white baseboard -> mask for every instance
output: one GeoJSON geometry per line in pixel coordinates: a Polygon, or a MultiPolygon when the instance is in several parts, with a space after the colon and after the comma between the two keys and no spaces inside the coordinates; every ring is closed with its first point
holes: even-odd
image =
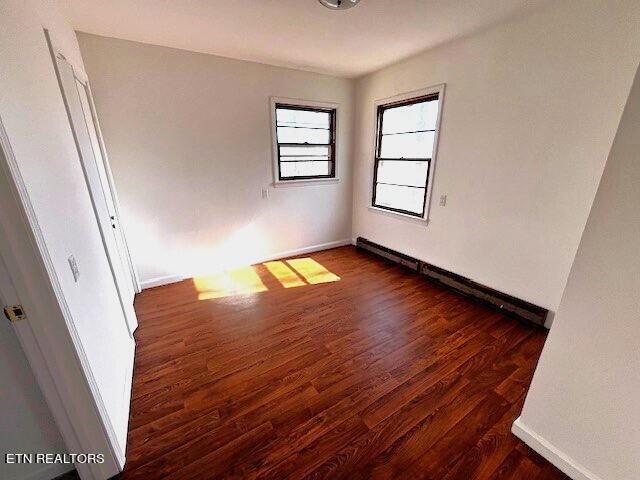
{"type": "MultiPolygon", "coordinates": [[[[345,239],[336,241],[280,252],[257,259],[252,263],[260,263],[300,255],[354,244],[353,239],[345,239]]],[[[169,284],[179,282],[197,276],[186,274],[175,274],[166,276],[158,277],[142,281],[140,283],[142,290],[146,289],[169,284]]]]}
{"type": "Polygon", "coordinates": [[[599,477],[561,451],[556,447],[526,426],[519,417],[514,422],[512,426],[512,432],[534,450],[567,475],[574,480],[601,480],[599,477]]]}
{"type": "Polygon", "coordinates": [[[176,274],[177,275],[172,275],[157,277],[147,280],[141,280],[140,285],[142,290],[178,282],[182,281],[190,277],[188,275],[176,274]]]}
{"type": "Polygon", "coordinates": [[[40,465],[43,467],[35,471],[24,474],[18,474],[14,476],[10,476],[7,480],[50,480],[74,469],[75,468],[73,464],[65,464],[59,463],[57,464],[48,464],[40,465]]]}
{"type": "Polygon", "coordinates": [[[256,263],[260,263],[285,258],[310,253],[317,252],[334,248],[350,245],[352,240],[348,239],[341,240],[295,249],[271,255],[256,262],[256,263]]]}

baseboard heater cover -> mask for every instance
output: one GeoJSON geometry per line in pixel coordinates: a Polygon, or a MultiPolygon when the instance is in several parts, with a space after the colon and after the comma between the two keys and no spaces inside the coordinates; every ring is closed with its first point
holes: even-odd
{"type": "Polygon", "coordinates": [[[356,247],[370,252],[376,255],[403,266],[419,274],[423,275],[464,295],[472,297],[509,315],[535,324],[539,326],[544,326],[548,314],[548,310],[481,284],[462,276],[373,242],[358,236],[356,243],[356,247]]]}

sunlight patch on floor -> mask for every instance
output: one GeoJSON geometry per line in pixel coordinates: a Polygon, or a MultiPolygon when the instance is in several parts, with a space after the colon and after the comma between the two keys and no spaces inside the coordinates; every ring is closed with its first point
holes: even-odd
{"type": "Polygon", "coordinates": [[[267,262],[263,264],[268,270],[280,283],[285,288],[293,288],[307,285],[307,283],[300,278],[284,261],[273,261],[271,262],[267,262]]]}
{"type": "MultiPolygon", "coordinates": [[[[209,300],[238,295],[249,295],[269,291],[255,266],[248,266],[213,275],[193,278],[194,285],[198,293],[198,300],[209,300]]],[[[265,262],[262,265],[279,283],[285,289],[339,281],[340,277],[330,271],[318,262],[310,258],[299,258],[290,260],[265,262]]]]}
{"type": "Polygon", "coordinates": [[[268,289],[264,284],[253,266],[237,269],[211,276],[194,278],[194,283],[198,293],[198,300],[206,300],[227,297],[233,295],[239,295],[252,294],[267,291],[268,289]]]}
{"type": "Polygon", "coordinates": [[[317,284],[333,282],[340,280],[340,277],[331,272],[318,262],[310,258],[301,258],[288,260],[287,263],[294,269],[310,284],[317,284]]]}

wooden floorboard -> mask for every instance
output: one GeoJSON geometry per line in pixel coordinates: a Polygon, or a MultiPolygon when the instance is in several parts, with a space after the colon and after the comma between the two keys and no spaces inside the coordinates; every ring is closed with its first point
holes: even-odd
{"type": "Polygon", "coordinates": [[[350,246],[302,256],[313,261],[268,263],[228,273],[146,290],[135,299],[139,322],[126,467],[121,479],[197,479],[220,478],[273,479],[296,478],[366,479],[419,478],[439,480],[502,479],[567,479],[509,432],[520,410],[546,336],[544,331],[522,323],[387,262],[350,246]]]}

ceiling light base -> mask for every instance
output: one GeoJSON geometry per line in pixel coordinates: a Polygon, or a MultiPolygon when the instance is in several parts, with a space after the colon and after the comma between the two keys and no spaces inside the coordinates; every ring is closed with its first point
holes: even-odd
{"type": "Polygon", "coordinates": [[[343,10],[351,8],[357,5],[361,0],[318,0],[322,5],[332,10],[343,10]]]}

